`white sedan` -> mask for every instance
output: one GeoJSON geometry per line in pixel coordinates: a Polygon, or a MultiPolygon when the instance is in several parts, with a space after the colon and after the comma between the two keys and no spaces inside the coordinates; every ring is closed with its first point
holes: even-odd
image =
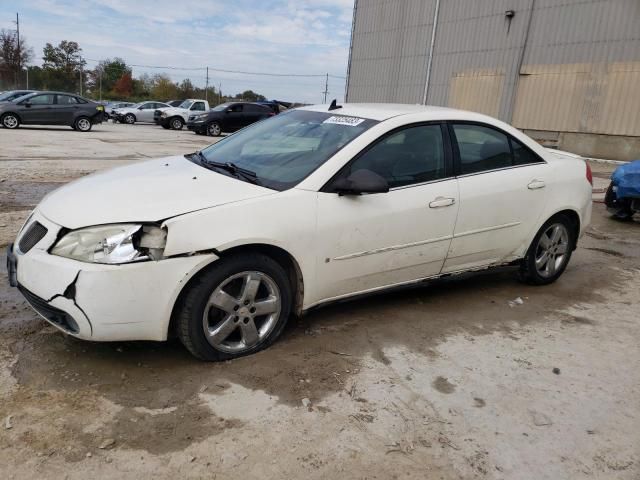
{"type": "Polygon", "coordinates": [[[142,162],[85,177],[49,194],[28,218],[8,256],[9,278],[39,314],[66,333],[85,340],[164,340],[175,333],[194,356],[206,360],[222,360],[253,353],[272,344],[283,330],[288,318],[327,302],[417,282],[439,276],[509,264],[518,266],[522,279],[536,285],[550,284],[562,274],[591,216],[591,171],[582,159],[548,151],[513,127],[484,115],[443,108],[402,105],[336,104],[298,108],[255,124],[196,153],[142,162]]]}

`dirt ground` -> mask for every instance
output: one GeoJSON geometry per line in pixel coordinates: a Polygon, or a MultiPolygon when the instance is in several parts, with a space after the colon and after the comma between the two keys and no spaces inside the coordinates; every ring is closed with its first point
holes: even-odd
{"type": "MultiPolygon", "coordinates": [[[[640,220],[624,224],[610,219],[599,202],[595,204],[592,224],[562,278],[554,286],[530,287],[517,282],[513,270],[493,271],[436,282],[421,287],[326,307],[290,325],[281,340],[265,352],[231,362],[211,365],[194,360],[178,343],[88,343],[64,335],[38,318],[15,289],[9,288],[3,268],[0,280],[0,478],[103,479],[189,478],[520,479],[639,479],[640,470],[640,220]],[[520,296],[524,303],[508,303],[520,296]]],[[[0,130],[0,246],[10,242],[31,208],[50,190],[88,172],[150,157],[194,151],[212,139],[146,125],[129,126],[106,124],[85,135],[65,128],[0,130]]],[[[599,186],[605,185],[612,165],[593,164],[599,186]]]]}

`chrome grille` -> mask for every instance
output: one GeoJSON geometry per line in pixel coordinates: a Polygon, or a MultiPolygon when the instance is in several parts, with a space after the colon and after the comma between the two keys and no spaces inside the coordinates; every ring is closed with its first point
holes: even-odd
{"type": "Polygon", "coordinates": [[[47,232],[47,228],[35,220],[25,231],[21,237],[18,243],[19,250],[23,253],[27,253],[31,249],[45,236],[47,232]]]}

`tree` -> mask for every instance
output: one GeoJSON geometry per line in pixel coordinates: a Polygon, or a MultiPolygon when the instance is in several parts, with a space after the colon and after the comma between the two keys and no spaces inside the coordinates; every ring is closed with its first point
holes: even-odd
{"type": "Polygon", "coordinates": [[[101,60],[95,68],[88,72],[88,83],[87,87],[93,92],[94,96],[98,96],[100,92],[110,94],[115,93],[114,89],[117,82],[127,74],[131,77],[131,69],[122,58],[116,57],[112,59],[101,60]]]}
{"type": "Polygon", "coordinates": [[[252,102],[259,101],[264,101],[267,99],[263,95],[256,93],[251,90],[247,90],[242,93],[237,94],[235,98],[242,98],[243,100],[252,102]]]}
{"type": "Polygon", "coordinates": [[[192,83],[190,79],[186,78],[180,83],[178,87],[178,96],[181,98],[196,98],[196,89],[192,83]]]}
{"type": "Polygon", "coordinates": [[[116,81],[113,87],[113,92],[117,97],[122,98],[129,98],[133,93],[133,80],[130,72],[126,72],[116,81]]]}
{"type": "Polygon", "coordinates": [[[18,43],[17,31],[2,29],[0,32],[0,86],[7,86],[11,85],[16,88],[26,82],[26,76],[21,75],[23,69],[33,57],[33,50],[27,46],[26,41],[23,36],[18,43]]]}
{"type": "Polygon", "coordinates": [[[171,81],[170,77],[164,74],[158,74],[153,77],[153,86],[151,90],[151,94],[154,99],[159,100],[166,100],[175,99],[179,96],[178,87],[176,84],[171,81]]]}
{"type": "Polygon", "coordinates": [[[79,90],[82,72],[86,63],[81,53],[82,51],[77,42],[62,40],[56,48],[48,42],[43,49],[43,69],[45,69],[47,88],[66,91],[75,91],[79,90]]]}

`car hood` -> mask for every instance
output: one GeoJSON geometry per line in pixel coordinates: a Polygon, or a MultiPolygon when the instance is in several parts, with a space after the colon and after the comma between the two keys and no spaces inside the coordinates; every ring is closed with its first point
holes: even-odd
{"type": "Polygon", "coordinates": [[[38,210],[50,220],[62,226],[72,229],[101,224],[132,222],[154,222],[193,211],[277,193],[272,190],[242,181],[204,168],[180,156],[176,156],[141,162],[90,175],[70,183],[50,193],[39,205],[38,210]]]}
{"type": "Polygon", "coordinates": [[[166,115],[182,114],[186,114],[190,112],[190,110],[182,108],[173,107],[169,107],[169,108],[162,109],[162,112],[168,114],[166,115]]]}

